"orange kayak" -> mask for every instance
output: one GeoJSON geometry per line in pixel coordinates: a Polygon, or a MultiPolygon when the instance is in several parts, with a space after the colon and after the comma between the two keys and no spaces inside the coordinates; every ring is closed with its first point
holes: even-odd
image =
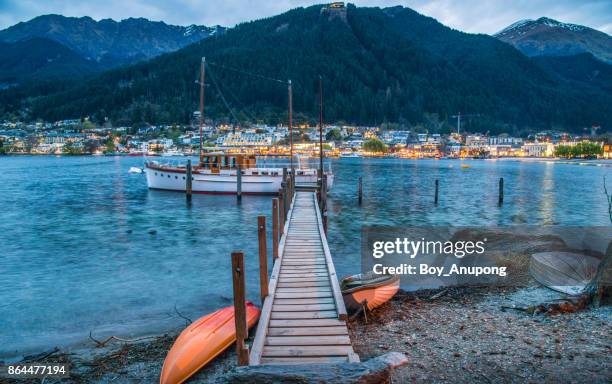
{"type": "MultiPolygon", "coordinates": [[[[160,377],[160,384],[177,384],[182,383],[235,342],[236,338],[234,314],[234,306],[232,305],[200,318],[183,330],[168,353],[164,362],[160,377]]],[[[260,314],[260,310],[252,302],[247,302],[247,322],[249,329],[255,324],[260,314]]]]}

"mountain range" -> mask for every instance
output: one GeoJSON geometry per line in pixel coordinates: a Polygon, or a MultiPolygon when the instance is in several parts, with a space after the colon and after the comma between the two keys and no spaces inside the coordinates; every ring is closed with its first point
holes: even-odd
{"type": "Polygon", "coordinates": [[[88,74],[149,59],[161,54],[174,51],[199,40],[225,32],[225,28],[219,26],[209,27],[192,25],[185,27],[150,21],[143,18],[130,18],[118,22],[110,19],[96,21],[89,17],[68,17],[52,14],[40,16],[26,22],[21,22],[0,32],[0,42],[4,43],[2,56],[11,62],[24,64],[7,70],[7,61],[0,68],[0,85],[18,84],[28,80],[48,78],[54,79],[65,75],[88,74]]]}
{"type": "Polygon", "coordinates": [[[585,53],[589,53],[599,60],[612,64],[612,37],[600,31],[585,26],[561,22],[545,17],[534,20],[522,20],[513,24],[494,35],[501,40],[514,46],[528,56],[570,56],[585,53]]]}
{"type": "Polygon", "coordinates": [[[197,108],[197,76],[201,57],[206,56],[208,64],[207,72],[206,117],[227,121],[261,121],[277,123],[286,121],[287,89],[283,83],[291,77],[294,87],[294,107],[298,121],[314,122],[317,114],[317,78],[322,75],[325,89],[325,117],[327,121],[375,124],[387,121],[421,125],[435,131],[456,112],[480,116],[468,122],[468,129],[498,131],[528,127],[578,130],[593,124],[612,127],[612,79],[610,65],[598,59],[594,52],[558,56],[540,55],[530,58],[504,41],[509,30],[494,36],[460,33],[406,7],[364,8],[351,5],[337,10],[319,5],[292,10],[277,16],[242,24],[218,34],[215,39],[205,38],[178,50],[135,64],[114,69],[89,77],[87,81],[70,80],[32,83],[0,92],[0,116],[21,116],[51,120],[89,116],[102,122],[107,117],[117,123],[186,123],[197,108]]]}

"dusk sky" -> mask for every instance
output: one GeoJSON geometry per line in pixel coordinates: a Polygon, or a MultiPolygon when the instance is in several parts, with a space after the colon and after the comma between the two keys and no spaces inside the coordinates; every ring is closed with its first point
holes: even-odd
{"type": "MultiPolygon", "coordinates": [[[[53,13],[68,16],[89,16],[97,20],[107,18],[118,20],[130,17],[143,17],[153,20],[160,20],[171,24],[186,25],[193,24],[233,26],[237,23],[275,15],[296,7],[322,3],[318,1],[288,0],[224,0],[220,1],[200,0],[109,0],[102,1],[71,0],[0,0],[0,30],[22,21],[26,21],[39,15],[53,13]]],[[[384,7],[398,5],[408,6],[423,14],[436,18],[445,25],[468,32],[492,34],[521,19],[537,19],[543,15],[560,21],[585,25],[612,34],[612,0],[517,0],[513,1],[491,0],[403,0],[361,0],[352,2],[359,6],[377,6],[384,7]]]]}

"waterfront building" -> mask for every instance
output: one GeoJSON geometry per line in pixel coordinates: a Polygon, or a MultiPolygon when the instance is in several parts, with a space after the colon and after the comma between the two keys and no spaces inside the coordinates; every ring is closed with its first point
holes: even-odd
{"type": "Polygon", "coordinates": [[[554,151],[555,145],[551,143],[547,142],[535,142],[531,143],[526,143],[521,147],[523,152],[524,156],[529,157],[551,157],[554,155],[554,151]]]}

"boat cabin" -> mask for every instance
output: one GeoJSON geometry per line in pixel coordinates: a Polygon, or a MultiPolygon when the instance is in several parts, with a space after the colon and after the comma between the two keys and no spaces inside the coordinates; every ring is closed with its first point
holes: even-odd
{"type": "Polygon", "coordinates": [[[248,154],[236,154],[214,153],[206,153],[201,155],[200,160],[200,168],[209,169],[213,173],[218,173],[222,170],[238,169],[238,164],[242,170],[256,167],[256,156],[248,154]]]}

